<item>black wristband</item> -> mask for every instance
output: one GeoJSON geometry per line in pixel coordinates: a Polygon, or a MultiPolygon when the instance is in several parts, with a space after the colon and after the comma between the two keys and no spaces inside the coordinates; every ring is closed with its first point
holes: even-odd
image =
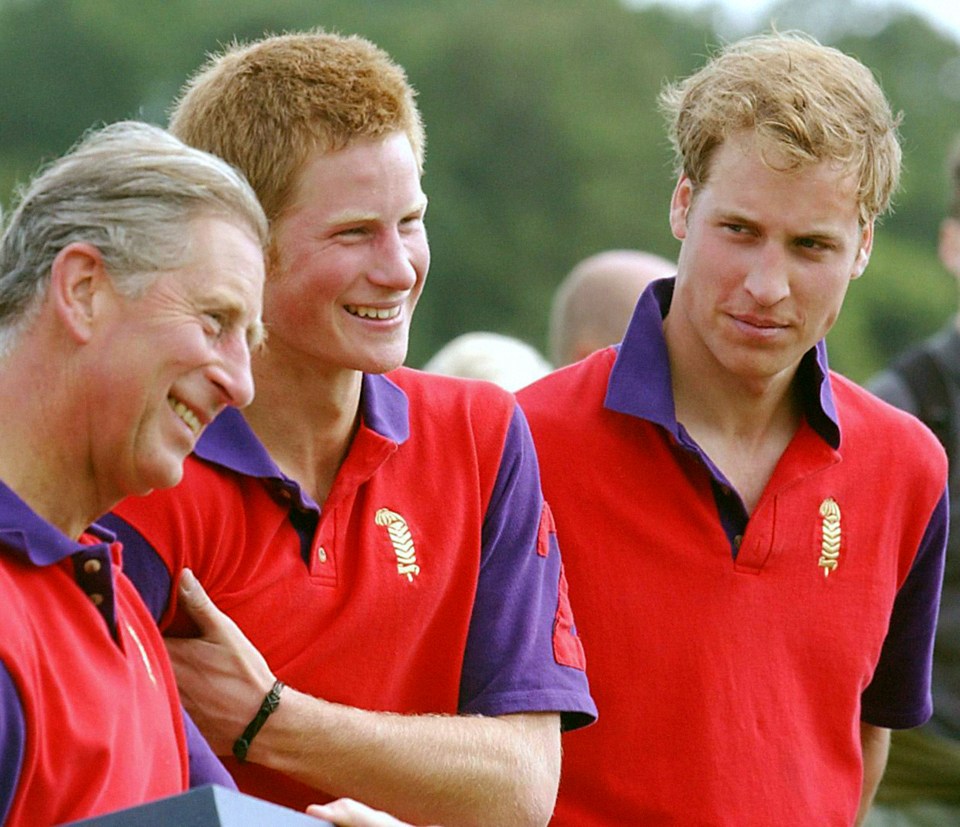
{"type": "Polygon", "coordinates": [[[285,684],[277,679],[265,697],[257,713],[234,744],[232,748],[233,754],[241,763],[245,762],[247,753],[251,743],[270,715],[278,708],[280,700],[280,693],[285,684]]]}

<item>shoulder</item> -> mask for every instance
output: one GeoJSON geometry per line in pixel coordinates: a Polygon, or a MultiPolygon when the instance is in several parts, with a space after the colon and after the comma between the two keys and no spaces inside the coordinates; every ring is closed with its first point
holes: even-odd
{"type": "Polygon", "coordinates": [[[945,452],[933,432],[915,416],[884,400],[839,374],[831,373],[831,386],[840,422],[842,443],[855,443],[859,450],[890,452],[892,460],[910,457],[912,461],[920,460],[923,465],[945,474],[946,462],[945,452]]]}
{"type": "Polygon", "coordinates": [[[243,476],[192,454],[184,462],[181,481],[173,487],[155,490],[143,496],[128,497],[116,505],[111,512],[128,521],[136,515],[137,521],[161,524],[165,523],[181,525],[194,520],[202,522],[205,516],[213,511],[221,514],[236,514],[238,509],[243,509],[248,486],[243,476]]]}
{"type": "MultiPolygon", "coordinates": [[[[859,422],[865,418],[879,425],[897,431],[902,430],[907,432],[924,430],[915,416],[880,398],[871,391],[840,374],[830,371],[830,385],[839,416],[843,419],[859,422]]],[[[848,423],[841,422],[842,426],[848,423]]]]}
{"type": "Polygon", "coordinates": [[[433,416],[479,418],[511,416],[516,406],[516,396],[491,382],[475,379],[467,379],[430,373],[410,368],[400,368],[387,374],[388,378],[405,392],[410,406],[411,417],[426,415],[433,416]]]}
{"type": "Polygon", "coordinates": [[[613,367],[617,357],[617,348],[609,347],[594,353],[580,361],[558,369],[517,392],[517,399],[536,437],[543,428],[554,428],[564,431],[581,427],[586,419],[592,421],[598,416],[603,416],[604,404],[613,367]]]}
{"type": "Polygon", "coordinates": [[[582,360],[557,369],[549,374],[517,392],[518,400],[525,411],[557,409],[557,399],[566,403],[569,399],[601,396],[605,394],[611,371],[616,360],[618,351],[616,347],[608,347],[597,351],[582,360]]]}

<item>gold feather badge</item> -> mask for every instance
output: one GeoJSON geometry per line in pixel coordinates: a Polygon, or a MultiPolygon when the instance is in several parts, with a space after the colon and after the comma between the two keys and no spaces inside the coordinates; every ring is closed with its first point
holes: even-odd
{"type": "Polygon", "coordinates": [[[407,577],[408,581],[412,582],[414,577],[420,573],[420,568],[417,562],[413,539],[405,519],[400,515],[386,508],[380,508],[375,515],[375,523],[380,526],[385,526],[397,559],[397,569],[399,574],[407,577]]]}
{"type": "Polygon", "coordinates": [[[841,542],[840,510],[836,501],[831,498],[826,498],[821,504],[819,510],[822,517],[821,537],[822,535],[821,554],[818,564],[822,568],[825,578],[838,567],[841,542]]]}

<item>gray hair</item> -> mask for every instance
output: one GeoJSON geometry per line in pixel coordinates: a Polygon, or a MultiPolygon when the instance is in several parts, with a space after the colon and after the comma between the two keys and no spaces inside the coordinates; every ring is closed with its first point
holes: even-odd
{"type": "Polygon", "coordinates": [[[215,156],[190,147],[161,128],[135,121],[123,121],[87,133],[67,154],[52,163],[19,192],[16,205],[6,221],[0,243],[0,358],[7,354],[19,336],[35,319],[47,290],[52,263],[61,250],[75,241],[92,244],[100,251],[107,271],[120,292],[131,297],[143,293],[158,272],[183,267],[189,254],[189,222],[200,216],[217,216],[246,223],[265,247],[268,236],[268,225],[260,204],[243,175],[215,156]]]}

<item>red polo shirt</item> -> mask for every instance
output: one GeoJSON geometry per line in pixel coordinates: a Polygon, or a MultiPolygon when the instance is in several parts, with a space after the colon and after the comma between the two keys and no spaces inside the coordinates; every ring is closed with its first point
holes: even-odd
{"type": "Polygon", "coordinates": [[[89,534],[75,543],[39,517],[8,488],[0,483],[0,641],[0,820],[8,827],[50,825],[90,817],[181,792],[188,787],[188,761],[183,722],[174,679],[158,629],[132,585],[119,571],[119,547],[104,536],[89,534]]]}
{"type": "Polygon", "coordinates": [[[553,510],[600,717],[595,727],[565,737],[563,769],[555,825],[722,825],[851,824],[861,790],[860,720],[884,727],[911,727],[930,716],[930,664],[946,533],[945,456],[933,436],[919,423],[828,370],[823,343],[806,356],[796,379],[807,417],[785,451],[750,518],[735,490],[676,420],[661,320],[669,305],[673,280],[663,280],[644,293],[623,343],[541,380],[518,394],[531,426],[540,459],[544,493],[553,510]]]}
{"type": "MultiPolygon", "coordinates": [[[[558,711],[567,729],[584,725],[596,715],[583,670],[582,652],[570,614],[551,520],[540,493],[538,470],[527,425],[512,396],[490,383],[453,379],[402,369],[385,376],[364,376],[362,421],[322,510],[297,484],[280,471],[237,411],[227,411],[207,429],[177,488],[122,502],[110,524],[123,539],[128,570],[149,603],[176,629],[175,606],[168,600],[171,578],[189,565],[217,604],[244,630],[280,679],[300,690],[331,701],[366,709],[404,713],[497,714],[558,711]]],[[[298,809],[325,795],[262,767],[226,761],[242,790],[298,809]]]]}

